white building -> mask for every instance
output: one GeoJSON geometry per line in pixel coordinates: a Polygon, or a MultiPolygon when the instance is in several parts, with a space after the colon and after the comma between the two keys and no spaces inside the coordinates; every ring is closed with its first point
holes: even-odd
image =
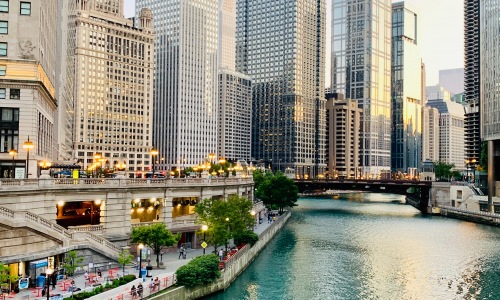
{"type": "Polygon", "coordinates": [[[77,28],[75,91],[75,127],[74,156],[85,169],[115,169],[117,164],[125,164],[131,176],[136,172],[148,171],[151,167],[150,152],[152,145],[152,129],[154,62],[154,34],[152,28],[152,12],[148,9],[142,9],[139,18],[139,26],[135,27],[132,21],[123,17],[123,0],[114,0],[104,3],[96,1],[78,0],[76,9],[77,13],[76,20],[77,28]],[[101,155],[100,161],[96,161],[95,155],[101,155]]]}
{"type": "Polygon", "coordinates": [[[428,106],[424,106],[423,111],[422,126],[423,124],[422,133],[423,137],[422,142],[422,161],[429,160],[433,162],[439,161],[439,112],[436,108],[428,106]]]}
{"type": "Polygon", "coordinates": [[[168,169],[175,167],[192,166],[200,163],[207,158],[208,153],[216,153],[217,145],[218,99],[218,22],[219,0],[136,0],[136,16],[140,13],[141,7],[149,7],[155,12],[154,29],[157,37],[155,47],[155,79],[153,137],[153,146],[159,150],[159,169],[168,169]]]}
{"type": "Polygon", "coordinates": [[[357,100],[359,107],[363,109],[361,124],[361,165],[365,176],[377,177],[384,173],[390,172],[391,160],[391,50],[392,13],[390,0],[362,0],[354,2],[349,0],[333,0],[332,29],[332,78],[331,87],[333,92],[345,94],[346,98],[357,100]]]}
{"type": "Polygon", "coordinates": [[[34,178],[39,175],[38,161],[56,159],[57,147],[56,131],[55,127],[57,106],[55,85],[56,81],[56,38],[57,0],[33,0],[31,1],[0,1],[0,143],[0,177],[7,178],[12,177],[21,178],[25,177],[34,178]],[[29,150],[24,148],[25,142],[29,140],[32,146],[29,150]],[[10,150],[15,150],[14,156],[9,155],[10,150]]]}

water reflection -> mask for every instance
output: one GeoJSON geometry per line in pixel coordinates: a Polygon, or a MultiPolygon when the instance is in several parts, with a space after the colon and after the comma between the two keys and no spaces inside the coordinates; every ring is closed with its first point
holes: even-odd
{"type": "Polygon", "coordinates": [[[403,199],[399,196],[372,194],[353,194],[335,199],[306,198],[301,200],[288,224],[264,250],[248,269],[225,292],[213,296],[208,299],[500,299],[500,292],[496,290],[500,282],[500,275],[497,271],[500,263],[500,229],[439,217],[423,216],[412,207],[399,204],[403,199]]]}

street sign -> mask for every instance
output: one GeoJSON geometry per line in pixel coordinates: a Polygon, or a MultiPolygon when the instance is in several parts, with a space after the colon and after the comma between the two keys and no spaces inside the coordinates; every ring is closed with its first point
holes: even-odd
{"type": "Polygon", "coordinates": [[[205,248],[209,245],[205,242],[202,242],[201,245],[202,248],[205,248]]]}
{"type": "Polygon", "coordinates": [[[46,266],[54,271],[55,267],[54,258],[54,256],[51,256],[49,257],[48,258],[48,266],[46,266]]]}

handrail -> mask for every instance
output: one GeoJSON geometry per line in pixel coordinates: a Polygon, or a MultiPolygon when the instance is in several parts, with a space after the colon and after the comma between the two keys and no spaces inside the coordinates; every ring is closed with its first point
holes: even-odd
{"type": "Polygon", "coordinates": [[[92,225],[74,226],[68,226],[68,230],[72,232],[101,232],[101,234],[104,230],[104,226],[102,224],[100,225],[92,225]]]}

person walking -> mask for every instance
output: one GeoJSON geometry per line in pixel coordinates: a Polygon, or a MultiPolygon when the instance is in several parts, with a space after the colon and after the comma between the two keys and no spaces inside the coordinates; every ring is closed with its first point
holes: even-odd
{"type": "Polygon", "coordinates": [[[187,254],[187,250],[185,247],[183,250],[183,259],[186,259],[187,254]]]}
{"type": "Polygon", "coordinates": [[[178,259],[180,259],[184,252],[184,248],[182,245],[179,251],[179,254],[178,259]]]}
{"type": "Polygon", "coordinates": [[[137,292],[139,297],[142,299],[143,289],[142,283],[139,283],[138,287],[137,288],[137,292]]]}
{"type": "Polygon", "coordinates": [[[221,262],[223,259],[224,252],[222,248],[221,248],[218,253],[220,260],[221,262]]]}

